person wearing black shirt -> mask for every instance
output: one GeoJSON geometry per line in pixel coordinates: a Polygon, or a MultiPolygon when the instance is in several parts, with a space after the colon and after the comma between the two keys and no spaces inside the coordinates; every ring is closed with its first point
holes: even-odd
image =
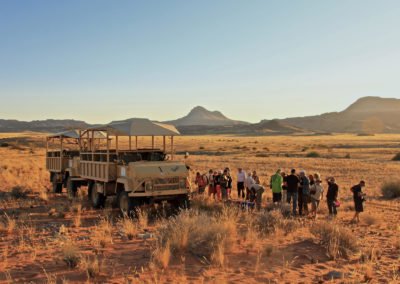
{"type": "Polygon", "coordinates": [[[298,189],[300,180],[299,179],[296,174],[296,173],[295,169],[292,169],[290,175],[286,177],[287,189],[287,203],[291,203],[292,200],[293,204],[293,215],[296,215],[297,206],[298,198],[298,189]]]}
{"type": "Polygon", "coordinates": [[[364,197],[366,194],[362,192],[362,188],[365,187],[365,182],[361,180],[359,184],[352,187],[351,190],[353,194],[354,206],[355,210],[355,214],[351,222],[359,222],[359,213],[362,212],[363,212],[363,207],[364,197]]]}
{"type": "Polygon", "coordinates": [[[338,192],[339,188],[337,184],[336,183],[335,178],[331,177],[333,178],[328,178],[327,183],[328,181],[328,188],[326,197],[327,199],[327,203],[330,217],[331,216],[336,216],[337,214],[337,207],[336,205],[338,196],[338,192]]]}

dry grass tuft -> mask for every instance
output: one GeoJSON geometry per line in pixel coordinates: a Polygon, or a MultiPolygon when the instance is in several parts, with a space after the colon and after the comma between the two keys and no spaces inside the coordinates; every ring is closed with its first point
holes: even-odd
{"type": "Polygon", "coordinates": [[[148,227],[148,221],[149,215],[147,210],[138,208],[137,210],[136,208],[136,216],[138,220],[138,225],[139,223],[140,228],[145,229],[148,227]]]}
{"type": "Polygon", "coordinates": [[[81,258],[81,256],[79,252],[79,248],[69,239],[67,239],[65,243],[62,246],[62,252],[63,260],[67,265],[69,268],[73,268],[77,267],[80,262],[81,258]]]}
{"type": "Polygon", "coordinates": [[[16,224],[17,224],[16,220],[6,214],[4,214],[3,220],[0,220],[0,232],[4,232],[8,234],[10,234],[14,232],[16,228],[16,224]]]}
{"type": "Polygon", "coordinates": [[[95,228],[91,239],[94,246],[104,248],[108,245],[106,244],[111,244],[113,243],[112,234],[112,227],[113,229],[111,222],[108,218],[102,218],[98,224],[95,228]]]}
{"type": "Polygon", "coordinates": [[[125,217],[118,220],[118,225],[123,234],[130,240],[131,240],[134,238],[138,231],[137,224],[130,218],[126,216],[123,216],[125,217]]]}
{"type": "Polygon", "coordinates": [[[82,224],[81,219],[82,205],[79,203],[77,203],[72,205],[72,211],[74,212],[74,216],[72,220],[73,221],[73,225],[75,228],[79,228],[82,224]]]}
{"type": "Polygon", "coordinates": [[[352,232],[345,228],[339,226],[335,224],[326,222],[318,222],[313,225],[310,229],[311,233],[319,238],[322,245],[326,247],[327,255],[333,259],[338,259],[336,258],[343,257],[348,258],[350,254],[355,252],[359,249],[356,236],[352,232]]]}
{"type": "Polygon", "coordinates": [[[392,161],[400,161],[400,153],[397,153],[392,159],[392,161]]]}
{"type": "Polygon", "coordinates": [[[228,208],[223,214],[216,216],[211,216],[206,213],[195,211],[183,211],[178,215],[173,217],[161,224],[157,241],[155,252],[153,255],[157,263],[167,263],[163,258],[168,255],[167,251],[170,250],[170,255],[184,254],[188,252],[199,257],[212,261],[218,265],[223,265],[225,252],[229,251],[237,236],[236,225],[237,219],[231,216],[235,215],[228,208]]]}
{"type": "Polygon", "coordinates": [[[379,217],[378,219],[376,216],[372,215],[368,214],[370,215],[366,215],[363,217],[363,221],[369,226],[378,225],[376,224],[380,223],[379,217]]]}
{"type": "Polygon", "coordinates": [[[397,181],[390,181],[383,184],[381,188],[381,192],[384,197],[390,199],[400,197],[400,180],[395,180],[397,181]]]}
{"type": "Polygon", "coordinates": [[[368,248],[361,253],[360,260],[362,262],[375,262],[379,261],[382,257],[382,252],[379,248],[371,247],[373,248],[368,248]]]}
{"type": "Polygon", "coordinates": [[[80,267],[86,272],[87,276],[89,279],[93,279],[99,276],[104,268],[104,264],[101,260],[100,262],[97,256],[93,256],[93,257],[88,256],[83,258],[82,259],[80,263],[80,267]]]}

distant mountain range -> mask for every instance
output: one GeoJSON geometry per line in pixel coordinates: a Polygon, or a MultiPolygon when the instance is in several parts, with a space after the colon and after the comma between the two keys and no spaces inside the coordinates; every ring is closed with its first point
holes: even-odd
{"type": "Polygon", "coordinates": [[[66,129],[74,129],[85,128],[91,126],[85,122],[71,119],[57,120],[52,119],[42,120],[35,120],[30,122],[14,120],[10,120],[0,119],[0,132],[20,132],[24,131],[51,132],[57,132],[66,129]]]}
{"type": "MultiPolygon", "coordinates": [[[[269,120],[263,120],[258,123],[251,123],[229,119],[219,111],[210,111],[200,106],[194,108],[184,117],[174,120],[167,121],[165,122],[174,125],[180,130],[182,134],[227,134],[250,135],[278,135],[282,134],[343,133],[400,133],[400,99],[373,97],[365,97],[358,100],[343,111],[311,116],[269,120]]],[[[48,120],[27,122],[14,120],[5,120],[0,119],[0,132],[38,131],[49,132],[57,132],[65,129],[82,128],[91,126],[84,121],[70,120],[48,120]]]]}

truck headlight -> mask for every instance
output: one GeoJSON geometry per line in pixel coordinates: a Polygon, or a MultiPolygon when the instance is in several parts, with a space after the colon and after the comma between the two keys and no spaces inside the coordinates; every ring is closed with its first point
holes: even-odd
{"type": "Polygon", "coordinates": [[[182,189],[188,189],[189,187],[188,180],[186,179],[180,179],[179,184],[179,188],[182,189]]]}
{"type": "Polygon", "coordinates": [[[153,186],[152,182],[146,182],[146,186],[145,187],[146,191],[152,191],[153,190],[153,186]]]}

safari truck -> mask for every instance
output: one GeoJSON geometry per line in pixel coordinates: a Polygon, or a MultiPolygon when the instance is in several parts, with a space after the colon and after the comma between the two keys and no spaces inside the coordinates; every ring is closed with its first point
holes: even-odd
{"type": "MultiPolygon", "coordinates": [[[[66,188],[69,198],[75,197],[78,187],[86,184],[86,180],[81,178],[79,171],[80,164],[79,130],[71,130],[53,134],[46,137],[46,168],[50,173],[50,181],[52,184],[53,193],[61,193],[63,188],[66,188]]],[[[105,138],[98,132],[95,133],[95,138],[105,138]]]]}
{"type": "Polygon", "coordinates": [[[174,136],[181,135],[174,126],[153,122],[147,119],[131,119],[126,121],[113,123],[88,129],[80,132],[80,177],[88,181],[88,196],[94,208],[99,208],[104,206],[107,197],[114,196],[115,203],[123,213],[129,214],[134,211],[136,207],[145,204],[168,202],[175,207],[188,207],[190,190],[189,171],[184,162],[174,161],[174,136]],[[95,131],[101,131],[107,139],[90,139],[95,131]],[[168,156],[167,149],[167,140],[170,140],[170,151],[168,156]],[[139,142],[148,143],[149,147],[139,146],[139,142]],[[161,148],[156,148],[157,141],[161,144],[161,148]]]}

